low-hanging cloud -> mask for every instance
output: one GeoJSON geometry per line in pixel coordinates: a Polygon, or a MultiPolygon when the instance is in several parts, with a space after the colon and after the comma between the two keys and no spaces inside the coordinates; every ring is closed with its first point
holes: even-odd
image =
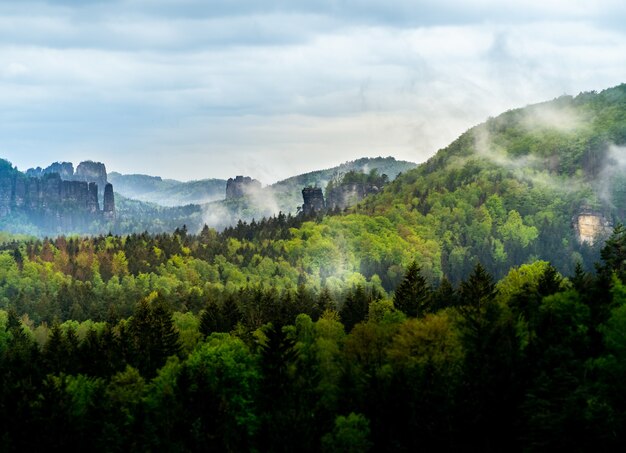
{"type": "Polygon", "coordinates": [[[570,93],[607,87],[623,82],[626,59],[626,38],[623,28],[603,25],[625,15],[623,4],[609,0],[580,3],[535,1],[503,4],[494,0],[446,1],[430,4],[404,1],[238,2],[162,1],[72,2],[3,2],[0,6],[0,153],[23,169],[57,160],[103,159],[111,169],[129,173],[149,173],[185,180],[241,174],[243,165],[261,166],[265,183],[363,156],[388,155],[421,162],[475,123],[508,109],[570,93]]]}

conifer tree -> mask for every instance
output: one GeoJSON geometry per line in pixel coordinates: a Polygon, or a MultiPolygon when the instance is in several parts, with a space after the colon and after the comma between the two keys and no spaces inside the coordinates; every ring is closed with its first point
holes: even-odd
{"type": "Polygon", "coordinates": [[[139,303],[130,322],[130,333],[132,341],[133,354],[137,367],[144,376],[152,376],[158,368],[164,365],[167,357],[178,354],[180,350],[179,335],[174,325],[170,312],[166,308],[163,302],[154,294],[139,303]]]}
{"type": "Polygon", "coordinates": [[[223,321],[221,318],[221,311],[219,307],[215,301],[210,301],[207,305],[205,309],[202,313],[200,319],[200,333],[206,337],[210,335],[214,332],[220,332],[223,325],[223,321]]]}
{"type": "Polygon", "coordinates": [[[602,249],[600,253],[603,264],[598,267],[601,274],[610,274],[612,272],[616,272],[623,281],[626,274],[626,226],[619,224],[615,227],[611,236],[606,240],[604,248],[602,249]]]}
{"type": "Polygon", "coordinates": [[[495,284],[492,277],[479,262],[478,262],[468,280],[462,282],[459,289],[460,303],[466,307],[471,307],[479,310],[485,307],[483,306],[495,297],[495,284]]]}
{"type": "Polygon", "coordinates": [[[222,323],[219,331],[224,332],[230,332],[237,324],[241,319],[241,313],[237,303],[234,297],[230,294],[224,301],[221,307],[221,314],[220,319],[222,323]]]}
{"type": "Polygon", "coordinates": [[[425,279],[421,274],[420,266],[414,260],[409,266],[403,280],[395,291],[394,298],[394,304],[396,308],[411,317],[423,316],[426,312],[430,311],[432,302],[431,297],[431,290],[425,279]]]}
{"type": "Polygon", "coordinates": [[[356,324],[365,320],[368,312],[369,301],[362,286],[357,284],[353,291],[349,291],[346,297],[346,299],[340,311],[341,320],[347,331],[351,331],[356,324]]]}
{"type": "Polygon", "coordinates": [[[432,292],[432,310],[435,312],[439,310],[457,305],[457,295],[455,290],[450,281],[444,276],[441,281],[438,288],[432,292]]]}

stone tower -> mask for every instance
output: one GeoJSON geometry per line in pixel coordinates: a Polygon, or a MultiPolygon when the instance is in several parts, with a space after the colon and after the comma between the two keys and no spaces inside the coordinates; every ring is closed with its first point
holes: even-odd
{"type": "Polygon", "coordinates": [[[110,220],[115,218],[115,205],[113,187],[111,183],[106,183],[104,190],[104,196],[103,209],[105,218],[110,220]]]}
{"type": "Polygon", "coordinates": [[[323,193],[321,188],[315,187],[305,187],[302,191],[303,199],[304,203],[302,207],[302,212],[307,215],[325,210],[325,203],[323,193]]]}

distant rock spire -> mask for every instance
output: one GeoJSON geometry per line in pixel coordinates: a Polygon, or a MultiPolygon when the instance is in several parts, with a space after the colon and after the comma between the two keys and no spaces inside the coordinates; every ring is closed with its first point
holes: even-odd
{"type": "Polygon", "coordinates": [[[323,194],[322,189],[317,187],[305,187],[302,191],[303,199],[304,203],[302,207],[302,212],[307,215],[314,213],[323,211],[326,205],[323,194]]]}
{"type": "Polygon", "coordinates": [[[115,218],[115,203],[114,196],[113,187],[111,183],[106,183],[104,190],[104,201],[103,205],[104,213],[105,218],[110,219],[115,218]]]}

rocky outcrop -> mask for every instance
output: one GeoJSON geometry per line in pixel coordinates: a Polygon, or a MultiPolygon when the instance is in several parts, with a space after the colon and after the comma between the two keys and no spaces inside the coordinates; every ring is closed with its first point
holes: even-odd
{"type": "Polygon", "coordinates": [[[326,206],[322,190],[321,188],[313,187],[307,187],[302,190],[303,202],[304,202],[301,212],[305,215],[309,215],[324,211],[326,206]]]}
{"type": "MultiPolygon", "coordinates": [[[[115,205],[112,184],[107,184],[103,187],[104,203],[104,211],[100,210],[98,182],[74,180],[72,164],[54,164],[45,169],[30,169],[27,174],[21,173],[5,161],[0,161],[0,218],[16,215],[25,217],[46,232],[84,231],[90,224],[101,219],[110,220],[115,217],[115,205]],[[61,175],[71,176],[72,179],[64,179],[61,175]],[[57,169],[62,173],[54,172],[49,169],[57,169]]],[[[94,179],[103,176],[102,171],[96,174],[82,171],[81,175],[86,179],[94,179]]],[[[98,168],[105,168],[101,163],[98,168]]]]}
{"type": "Polygon", "coordinates": [[[230,178],[227,180],[226,191],[226,200],[235,199],[241,198],[261,189],[261,183],[258,181],[249,177],[240,176],[236,176],[236,178],[230,178]]]}
{"type": "Polygon", "coordinates": [[[104,197],[103,208],[104,215],[106,219],[111,220],[115,218],[115,208],[114,193],[112,184],[106,183],[104,190],[104,197]]]}
{"type": "Polygon", "coordinates": [[[376,186],[365,183],[351,183],[349,184],[343,184],[334,187],[327,192],[327,205],[329,209],[342,209],[355,205],[368,195],[377,193],[381,190],[376,186]]]}
{"type": "Polygon", "coordinates": [[[105,187],[108,182],[107,177],[107,173],[105,165],[103,163],[90,161],[84,161],[77,166],[75,174],[73,175],[73,179],[77,181],[94,182],[98,185],[101,197],[104,193],[105,187]]]}
{"type": "Polygon", "coordinates": [[[573,225],[579,244],[587,243],[588,245],[592,245],[597,241],[606,238],[611,234],[613,227],[611,223],[601,212],[584,208],[578,215],[573,218],[573,225]]]}
{"type": "Polygon", "coordinates": [[[79,181],[89,183],[96,183],[98,188],[98,197],[99,201],[103,201],[104,189],[108,181],[106,167],[103,163],[91,161],[83,161],[77,166],[75,171],[72,163],[68,162],[56,162],[43,169],[40,167],[28,169],[26,173],[27,176],[40,179],[47,175],[54,174],[58,174],[63,181],[79,181]]]}
{"type": "Polygon", "coordinates": [[[32,177],[40,178],[47,174],[57,173],[64,180],[72,180],[74,176],[74,167],[72,163],[68,162],[55,162],[48,167],[44,169],[40,167],[33,169],[29,169],[26,171],[26,175],[32,177]]]}
{"type": "Polygon", "coordinates": [[[326,205],[329,210],[342,209],[355,205],[367,196],[378,193],[389,181],[387,174],[381,174],[375,169],[368,173],[364,173],[356,171],[350,171],[343,175],[338,175],[327,184],[326,191],[326,205]]]}

